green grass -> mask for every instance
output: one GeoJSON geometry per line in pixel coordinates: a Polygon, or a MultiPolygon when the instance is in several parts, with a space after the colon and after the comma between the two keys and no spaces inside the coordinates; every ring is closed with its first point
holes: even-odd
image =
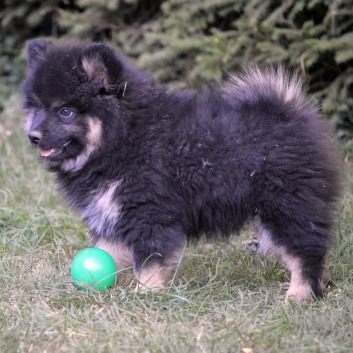
{"type": "Polygon", "coordinates": [[[76,252],[88,246],[87,230],[65,204],[56,190],[52,175],[42,170],[35,154],[29,147],[21,129],[22,113],[16,109],[8,109],[8,113],[0,118],[0,352],[139,352],[181,352],[252,352],[256,353],[301,352],[352,352],[353,341],[353,164],[349,155],[344,159],[345,191],[339,214],[338,240],[330,255],[330,270],[332,278],[329,292],[324,299],[299,305],[287,303],[279,299],[286,291],[279,285],[288,280],[288,273],[278,263],[267,260],[242,248],[242,241],[254,236],[250,229],[224,246],[217,244],[209,246],[204,244],[186,249],[183,262],[169,287],[162,293],[134,293],[132,285],[125,288],[115,287],[103,293],[77,291],[69,279],[70,264],[76,252]]]}

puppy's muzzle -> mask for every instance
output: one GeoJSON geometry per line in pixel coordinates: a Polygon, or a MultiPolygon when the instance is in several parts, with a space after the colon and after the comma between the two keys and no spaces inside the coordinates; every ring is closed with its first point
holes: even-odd
{"type": "Polygon", "coordinates": [[[34,130],[34,131],[29,132],[28,136],[30,141],[31,142],[33,146],[37,146],[39,143],[42,137],[42,135],[38,130],[34,130]]]}

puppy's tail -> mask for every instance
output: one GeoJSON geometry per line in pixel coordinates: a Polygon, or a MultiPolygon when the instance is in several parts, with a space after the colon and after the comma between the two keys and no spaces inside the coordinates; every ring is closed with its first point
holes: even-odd
{"type": "Polygon", "coordinates": [[[316,109],[316,105],[311,97],[307,95],[306,89],[304,82],[299,73],[295,71],[291,72],[284,69],[283,66],[274,66],[261,69],[258,67],[254,66],[249,68],[244,68],[239,75],[231,75],[228,84],[224,87],[226,95],[242,103],[255,103],[261,100],[281,101],[288,104],[297,111],[310,108],[316,109]]]}

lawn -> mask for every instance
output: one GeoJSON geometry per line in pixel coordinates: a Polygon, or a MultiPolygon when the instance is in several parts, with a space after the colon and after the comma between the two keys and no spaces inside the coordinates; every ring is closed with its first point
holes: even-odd
{"type": "Polygon", "coordinates": [[[89,246],[87,230],[73,212],[68,209],[56,188],[52,175],[42,170],[35,153],[31,150],[22,130],[23,113],[17,108],[19,98],[14,96],[0,120],[0,352],[85,352],[135,352],[139,353],[180,352],[242,352],[247,353],[274,352],[353,352],[353,154],[344,153],[344,195],[340,206],[337,239],[329,258],[331,279],[327,296],[321,300],[298,305],[287,303],[282,299],[286,289],[280,285],[289,280],[288,274],[282,266],[244,248],[242,242],[255,236],[250,228],[226,244],[200,244],[186,249],[183,261],[167,289],[157,293],[135,293],[133,284],[125,288],[116,286],[106,292],[80,291],[71,283],[69,272],[72,259],[79,250],[89,246]]]}

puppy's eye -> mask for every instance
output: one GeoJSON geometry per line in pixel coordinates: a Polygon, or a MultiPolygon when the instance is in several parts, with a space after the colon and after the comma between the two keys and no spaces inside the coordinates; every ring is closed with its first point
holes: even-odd
{"type": "Polygon", "coordinates": [[[68,108],[64,108],[66,107],[60,109],[62,110],[59,111],[59,115],[64,118],[68,118],[73,117],[74,113],[73,111],[68,108]]]}

